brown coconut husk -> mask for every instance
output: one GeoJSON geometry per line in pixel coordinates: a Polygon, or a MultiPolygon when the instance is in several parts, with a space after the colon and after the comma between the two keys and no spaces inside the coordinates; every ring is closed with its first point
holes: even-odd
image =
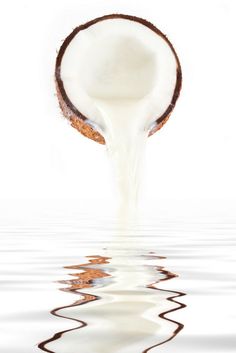
{"type": "Polygon", "coordinates": [[[182,84],[182,73],[180,63],[177,55],[173,46],[169,40],[161,31],[148,21],[138,17],[121,14],[110,14],[92,20],[75,28],[71,33],[64,41],[57,55],[55,71],[56,90],[59,102],[59,104],[64,116],[69,120],[72,126],[85,136],[101,144],[105,144],[105,140],[103,136],[90,125],[88,124],[88,120],[72,103],[66,93],[64,87],[61,77],[61,65],[62,59],[67,47],[71,41],[80,31],[85,30],[90,26],[96,23],[104,20],[120,18],[141,23],[149,28],[164,39],[167,43],[175,56],[177,67],[176,85],[171,102],[161,117],[157,118],[156,123],[149,133],[149,137],[157,131],[161,129],[163,125],[167,122],[179,96],[182,84]]]}

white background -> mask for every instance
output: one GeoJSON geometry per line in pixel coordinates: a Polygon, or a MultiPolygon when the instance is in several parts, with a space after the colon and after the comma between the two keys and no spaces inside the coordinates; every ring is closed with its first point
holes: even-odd
{"type": "MultiPolygon", "coordinates": [[[[102,212],[106,205],[110,206],[115,201],[112,176],[104,147],[84,137],[71,127],[62,116],[55,96],[54,71],[56,53],[65,37],[78,25],[101,15],[112,13],[122,13],[140,16],[152,22],[169,37],[179,55],[183,72],[183,87],[179,101],[168,123],[157,133],[148,140],[141,203],[145,209],[150,204],[158,220],[143,229],[135,247],[143,246],[144,252],[154,248],[158,255],[167,256],[160,264],[170,271],[179,274],[178,278],[165,282],[164,286],[187,293],[186,297],[181,298],[189,307],[175,312],[173,319],[185,324],[185,330],[167,346],[163,345],[158,351],[203,352],[204,348],[214,351],[230,352],[235,350],[234,268],[235,248],[235,221],[223,223],[217,219],[218,215],[231,214],[235,217],[236,189],[235,185],[236,175],[235,157],[236,145],[236,48],[236,1],[219,0],[15,0],[0,0],[0,95],[1,99],[0,122],[0,199],[1,263],[1,269],[6,271],[3,281],[1,318],[3,322],[2,352],[27,352],[38,351],[36,343],[49,337],[56,332],[72,325],[69,320],[59,320],[49,315],[49,311],[71,301],[69,294],[55,289],[63,286],[55,280],[64,279],[69,270],[60,268],[66,264],[79,263],[78,256],[97,253],[112,240],[110,229],[101,222],[92,224],[90,215],[87,222],[76,216],[76,210],[66,209],[65,205],[77,205],[79,210],[86,204],[102,212]],[[184,224],[185,218],[175,218],[158,226],[159,211],[179,213],[183,205],[183,217],[188,209],[190,214],[200,209],[207,218],[207,224],[184,224]],[[53,224],[51,205],[56,205],[62,217],[53,224]],[[48,223],[38,223],[33,220],[40,212],[44,216],[49,214],[48,223]],[[213,227],[208,219],[211,206],[213,210],[213,227]]],[[[119,243],[116,238],[115,246],[128,247],[128,239],[119,243]]]]}
{"type": "Polygon", "coordinates": [[[180,98],[170,120],[163,129],[148,140],[143,187],[143,198],[147,201],[152,199],[158,204],[159,200],[202,200],[215,200],[217,204],[234,205],[236,198],[235,182],[236,178],[235,156],[236,146],[236,102],[235,95],[236,73],[236,3],[232,0],[199,0],[195,1],[183,0],[142,0],[83,0],[17,1],[9,0],[0,2],[0,33],[1,37],[0,72],[1,107],[0,124],[0,193],[2,205],[16,199],[25,202],[30,199],[43,201],[46,205],[48,200],[73,199],[80,203],[91,200],[96,203],[102,200],[111,202],[114,196],[112,176],[104,147],[82,136],[68,124],[62,116],[56,98],[53,78],[56,53],[65,37],[78,25],[101,15],[112,13],[124,13],[142,17],[152,22],[169,37],[177,52],[182,65],[183,75],[183,87],[180,98]]]}

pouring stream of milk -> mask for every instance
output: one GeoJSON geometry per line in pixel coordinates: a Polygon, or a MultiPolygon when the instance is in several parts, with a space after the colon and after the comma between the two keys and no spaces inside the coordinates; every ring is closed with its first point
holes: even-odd
{"type": "Polygon", "coordinates": [[[142,163],[144,156],[145,145],[148,133],[145,128],[144,123],[144,110],[145,106],[142,100],[120,101],[107,102],[100,100],[96,100],[96,104],[104,120],[106,128],[104,132],[108,154],[111,161],[115,176],[120,200],[119,205],[119,217],[124,220],[134,216],[137,208],[138,198],[139,192],[142,163]]]}

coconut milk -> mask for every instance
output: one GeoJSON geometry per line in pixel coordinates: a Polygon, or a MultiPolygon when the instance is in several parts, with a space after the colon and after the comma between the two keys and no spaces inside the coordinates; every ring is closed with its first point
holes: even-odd
{"type": "Polygon", "coordinates": [[[122,217],[134,215],[137,205],[139,191],[141,168],[142,170],[142,162],[144,155],[145,145],[148,133],[145,128],[144,119],[144,104],[140,101],[114,101],[108,103],[98,99],[96,102],[104,120],[105,126],[104,135],[106,142],[107,151],[114,171],[120,202],[119,213],[122,217]]]}

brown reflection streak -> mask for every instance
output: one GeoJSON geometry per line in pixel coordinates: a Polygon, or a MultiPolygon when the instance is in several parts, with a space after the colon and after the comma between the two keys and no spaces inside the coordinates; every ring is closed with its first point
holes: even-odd
{"type": "MultiPolygon", "coordinates": [[[[177,327],[173,332],[171,336],[165,340],[146,349],[141,353],[146,353],[150,351],[150,350],[166,343],[170,341],[182,330],[184,326],[183,324],[176,321],[165,316],[168,314],[178,310],[186,307],[186,305],[174,299],[186,295],[185,293],[177,291],[167,290],[159,288],[155,286],[158,283],[169,280],[173,278],[178,277],[179,276],[165,269],[164,266],[157,266],[156,268],[158,272],[164,275],[165,277],[160,279],[157,281],[147,286],[147,288],[149,288],[168,293],[172,293],[175,294],[168,297],[167,296],[167,300],[178,305],[178,306],[174,308],[161,313],[159,315],[160,318],[175,324],[177,325],[177,327]]],[[[153,255],[151,256],[155,259],[165,259],[165,257],[157,256],[153,255]]]]}
{"type": "Polygon", "coordinates": [[[71,292],[78,295],[83,297],[72,304],[61,307],[56,308],[50,312],[54,316],[71,320],[80,324],[80,325],[73,328],[55,333],[52,337],[38,344],[38,348],[46,352],[55,353],[55,352],[50,350],[46,347],[48,343],[58,340],[63,334],[72,331],[85,327],[87,323],[81,320],[62,315],[57,312],[61,311],[61,310],[85,304],[89,302],[94,301],[100,299],[100,297],[82,292],[79,292],[80,289],[89,288],[94,286],[94,281],[95,279],[111,276],[103,271],[104,270],[93,268],[89,268],[86,266],[95,265],[100,265],[104,264],[109,263],[109,257],[104,257],[96,255],[92,256],[86,256],[89,258],[89,262],[84,264],[68,266],[63,268],[70,269],[74,269],[83,270],[83,272],[70,274],[68,274],[76,278],[75,279],[58,281],[58,283],[67,284],[71,286],[64,288],[59,289],[66,292],[71,292]]]}

